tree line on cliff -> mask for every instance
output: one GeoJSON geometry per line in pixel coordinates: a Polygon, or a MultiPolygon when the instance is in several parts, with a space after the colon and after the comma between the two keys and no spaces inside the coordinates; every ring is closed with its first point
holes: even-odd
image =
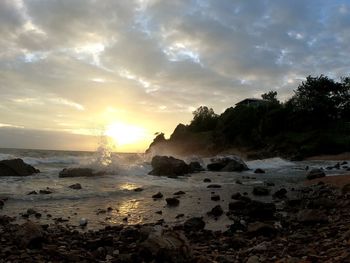
{"type": "Polygon", "coordinates": [[[190,137],[205,138],[207,146],[212,148],[213,152],[218,152],[232,147],[244,148],[262,152],[268,155],[283,155],[303,157],[318,154],[331,154],[350,151],[350,77],[343,77],[339,82],[323,75],[314,77],[309,76],[298,86],[291,98],[284,102],[277,100],[277,91],[270,91],[262,95],[262,100],[252,105],[240,104],[229,108],[219,115],[206,106],[202,106],[193,112],[193,118],[189,125],[179,124],[174,131],[169,140],[165,140],[163,134],[158,134],[152,146],[162,142],[167,142],[180,144],[190,137]]]}

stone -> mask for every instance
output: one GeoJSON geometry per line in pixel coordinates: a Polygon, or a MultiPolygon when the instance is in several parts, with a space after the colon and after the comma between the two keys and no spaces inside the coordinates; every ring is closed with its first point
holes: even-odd
{"type": "Polygon", "coordinates": [[[177,192],[176,192],[172,195],[183,195],[186,193],[183,191],[179,191],[177,192]]]}
{"type": "Polygon", "coordinates": [[[276,212],[276,208],[275,204],[271,203],[266,203],[258,201],[253,200],[249,201],[243,200],[237,200],[237,201],[229,203],[229,210],[234,212],[232,213],[237,214],[239,214],[251,217],[253,219],[259,219],[261,220],[270,219],[274,218],[274,213],[276,212]]]}
{"type": "Polygon", "coordinates": [[[241,171],[250,170],[241,158],[237,156],[232,156],[230,157],[226,157],[220,158],[222,157],[217,158],[213,158],[211,163],[207,165],[207,169],[210,171],[227,171],[225,172],[241,171]]]}
{"type": "Polygon", "coordinates": [[[186,164],[183,160],[177,159],[173,157],[163,156],[154,156],[152,159],[151,163],[153,170],[149,173],[150,175],[165,176],[181,176],[189,173],[190,172],[190,168],[188,164],[186,164]]]}
{"type": "Polygon", "coordinates": [[[185,221],[184,225],[184,229],[187,231],[199,231],[204,229],[205,225],[205,223],[201,217],[193,217],[185,221]]]}
{"type": "Polygon", "coordinates": [[[39,194],[51,194],[52,192],[52,191],[45,189],[47,190],[43,189],[45,190],[39,190],[39,194]]]}
{"type": "Polygon", "coordinates": [[[37,211],[33,210],[35,209],[30,208],[28,209],[27,210],[27,214],[29,215],[33,215],[37,213],[37,211]]]}
{"type": "Polygon", "coordinates": [[[270,191],[268,188],[261,186],[255,186],[253,189],[253,193],[254,195],[263,196],[269,195],[270,191]]]}
{"type": "Polygon", "coordinates": [[[100,176],[105,174],[105,172],[101,171],[96,171],[90,168],[64,168],[63,170],[59,172],[59,176],[60,178],[71,177],[89,177],[100,176]]]}
{"type": "Polygon", "coordinates": [[[250,256],[247,261],[246,263],[260,263],[260,258],[258,256],[254,255],[252,256],[250,256]]]}
{"type": "Polygon", "coordinates": [[[287,190],[284,188],[282,188],[278,190],[273,194],[274,199],[275,198],[281,199],[286,198],[287,190]]]}
{"type": "Polygon", "coordinates": [[[155,199],[159,199],[163,197],[163,194],[161,192],[157,192],[159,193],[153,195],[152,198],[155,199]]]}
{"type": "Polygon", "coordinates": [[[174,218],[178,219],[181,218],[185,216],[184,214],[179,214],[174,218]]]}
{"type": "Polygon", "coordinates": [[[232,193],[231,199],[238,200],[242,195],[238,192],[233,194],[232,193]]]}
{"type": "Polygon", "coordinates": [[[82,189],[82,188],[81,184],[77,183],[75,184],[71,185],[68,187],[75,190],[79,190],[82,189]]]}
{"type": "Polygon", "coordinates": [[[271,237],[275,235],[277,231],[272,225],[266,223],[260,222],[256,222],[248,225],[247,232],[248,234],[256,236],[263,235],[261,236],[271,237]]]}
{"type": "Polygon", "coordinates": [[[198,161],[193,161],[189,163],[189,169],[191,173],[200,172],[205,170],[198,161]]]}
{"type": "Polygon", "coordinates": [[[326,175],[323,170],[319,169],[312,169],[312,170],[308,172],[307,177],[308,180],[312,180],[313,179],[325,177],[326,175]]]}
{"type": "Polygon", "coordinates": [[[206,178],[202,181],[206,183],[212,182],[211,181],[211,179],[207,178],[206,178]]]}
{"type": "Polygon", "coordinates": [[[254,173],[258,174],[262,174],[266,172],[262,169],[260,168],[256,168],[258,169],[255,169],[254,173]]]}
{"type": "Polygon", "coordinates": [[[241,186],[242,182],[238,179],[234,182],[237,184],[240,184],[241,186]]]}
{"type": "Polygon", "coordinates": [[[0,161],[0,177],[3,176],[29,176],[40,172],[39,170],[30,165],[25,163],[22,159],[17,158],[17,159],[4,160],[0,161]]]}
{"type": "Polygon", "coordinates": [[[135,188],[134,191],[135,192],[139,192],[143,191],[143,188],[137,187],[139,188],[135,188]]]}
{"type": "Polygon", "coordinates": [[[166,202],[168,206],[175,207],[173,206],[178,206],[180,202],[177,198],[166,198],[166,202]]]}
{"type": "Polygon", "coordinates": [[[219,205],[216,206],[210,210],[207,214],[211,216],[218,217],[222,215],[223,214],[223,210],[221,206],[219,205]]]}
{"type": "Polygon", "coordinates": [[[28,195],[35,195],[39,194],[35,191],[32,191],[27,194],[28,195]]]}
{"type": "Polygon", "coordinates": [[[19,244],[22,248],[37,249],[42,247],[42,244],[44,240],[43,230],[42,230],[41,226],[31,221],[29,221],[19,226],[19,228],[14,234],[15,237],[19,244]]]}
{"type": "Polygon", "coordinates": [[[300,222],[306,224],[320,223],[324,223],[328,222],[328,219],[326,215],[322,210],[316,209],[303,209],[298,212],[297,217],[298,222],[300,222]]]}
{"type": "Polygon", "coordinates": [[[221,185],[215,184],[211,184],[206,187],[208,188],[221,188],[221,185]]]}
{"type": "Polygon", "coordinates": [[[88,223],[88,220],[85,218],[81,218],[79,221],[79,226],[82,227],[86,227],[88,223]]]}
{"type": "Polygon", "coordinates": [[[219,201],[220,199],[220,195],[212,195],[211,198],[212,201],[219,201]]]}

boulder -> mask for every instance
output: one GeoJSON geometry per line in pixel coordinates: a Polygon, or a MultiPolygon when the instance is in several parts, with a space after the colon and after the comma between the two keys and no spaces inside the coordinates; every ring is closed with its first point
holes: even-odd
{"type": "Polygon", "coordinates": [[[198,161],[192,161],[191,163],[190,161],[189,168],[191,173],[199,172],[204,171],[204,169],[198,161]]]}
{"type": "Polygon", "coordinates": [[[270,191],[268,188],[261,186],[257,186],[253,188],[253,194],[259,196],[264,196],[269,195],[270,191]]]}
{"type": "Polygon", "coordinates": [[[155,199],[159,199],[163,197],[163,194],[161,192],[157,192],[159,193],[153,195],[152,198],[155,199]]]}
{"type": "Polygon", "coordinates": [[[29,221],[20,226],[16,233],[14,233],[14,234],[19,245],[23,248],[31,248],[29,249],[37,248],[35,249],[40,248],[42,247],[42,243],[44,240],[43,230],[42,230],[41,226],[33,222],[29,221]]]}
{"type": "Polygon", "coordinates": [[[68,187],[75,190],[79,190],[82,189],[82,188],[81,184],[77,183],[75,184],[71,185],[68,187]]]}
{"type": "Polygon", "coordinates": [[[156,231],[153,233],[151,233],[147,239],[139,245],[139,253],[140,260],[137,262],[179,262],[191,262],[192,254],[189,243],[187,239],[181,232],[175,231],[168,231],[164,232],[156,231]]]}
{"type": "Polygon", "coordinates": [[[151,163],[153,170],[149,173],[150,175],[165,176],[179,176],[187,174],[190,172],[190,166],[186,164],[183,160],[177,159],[173,157],[163,156],[154,156],[152,159],[151,163]]]}
{"type": "Polygon", "coordinates": [[[64,168],[61,172],[60,170],[59,176],[60,178],[71,177],[91,177],[103,175],[106,173],[102,171],[96,171],[90,168],[64,168]]]}
{"type": "Polygon", "coordinates": [[[265,173],[265,171],[263,169],[259,168],[257,168],[254,172],[254,173],[261,174],[265,173]]]}
{"type": "Polygon", "coordinates": [[[32,166],[28,164],[27,164],[21,159],[13,159],[9,160],[4,160],[0,161],[0,176],[28,176],[33,174],[40,173],[40,171],[32,166]]]}
{"type": "Polygon", "coordinates": [[[223,171],[227,172],[240,171],[250,170],[241,158],[237,156],[232,156],[230,157],[217,158],[211,159],[212,163],[211,163],[207,165],[207,169],[211,171],[223,171]]]}
{"type": "Polygon", "coordinates": [[[313,179],[325,177],[326,175],[323,170],[319,169],[312,169],[309,173],[308,171],[307,178],[308,180],[312,180],[313,179]]]}
{"type": "Polygon", "coordinates": [[[171,207],[175,206],[178,206],[180,202],[177,198],[166,198],[166,202],[168,206],[173,206],[171,207]]]}
{"type": "Polygon", "coordinates": [[[286,198],[287,190],[284,188],[280,188],[282,189],[277,190],[273,195],[274,198],[281,199],[286,198]]]}
{"type": "Polygon", "coordinates": [[[205,225],[205,223],[201,217],[194,217],[185,221],[184,226],[185,231],[189,232],[190,231],[199,231],[204,229],[205,225]]]}
{"type": "Polygon", "coordinates": [[[224,211],[223,210],[221,206],[219,205],[216,206],[210,210],[207,214],[211,216],[218,217],[222,215],[224,211]]]}

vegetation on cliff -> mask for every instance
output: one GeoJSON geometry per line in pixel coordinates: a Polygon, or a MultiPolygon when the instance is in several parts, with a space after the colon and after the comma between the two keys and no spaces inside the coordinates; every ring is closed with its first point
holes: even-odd
{"type": "Polygon", "coordinates": [[[232,148],[243,149],[264,156],[278,155],[301,158],[307,156],[319,154],[334,154],[350,150],[350,77],[343,78],[338,82],[324,75],[315,77],[308,76],[297,88],[291,98],[284,102],[277,101],[277,91],[271,91],[262,95],[262,99],[253,101],[256,103],[240,103],[225,110],[222,114],[218,115],[210,108],[202,106],[193,112],[193,120],[187,125],[179,124],[174,131],[169,140],[164,139],[163,135],[157,137],[148,151],[156,147],[171,147],[177,154],[187,154],[193,151],[200,153],[217,153],[232,148]]]}

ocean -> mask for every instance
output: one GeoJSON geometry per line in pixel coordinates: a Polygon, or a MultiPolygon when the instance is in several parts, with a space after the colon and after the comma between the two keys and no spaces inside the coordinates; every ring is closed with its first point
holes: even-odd
{"type": "MultiPolygon", "coordinates": [[[[230,201],[230,197],[234,192],[246,193],[251,196],[252,188],[257,185],[263,185],[270,181],[275,184],[272,191],[281,187],[291,187],[303,182],[306,174],[305,167],[318,168],[334,165],[338,161],[314,161],[292,162],[277,157],[263,160],[248,161],[247,165],[251,170],[243,172],[203,172],[177,178],[178,179],[148,175],[152,168],[150,164],[151,156],[145,154],[127,153],[111,153],[101,148],[95,152],[61,151],[18,149],[0,149],[0,160],[19,158],[39,169],[41,173],[26,177],[0,177],[0,197],[9,198],[0,213],[16,217],[18,221],[26,220],[22,217],[30,207],[42,214],[41,218],[32,218],[45,223],[57,222],[59,218],[68,220],[69,224],[78,226],[80,218],[87,218],[89,228],[100,228],[106,225],[121,224],[135,224],[153,222],[163,219],[169,223],[181,222],[187,218],[194,216],[199,216],[210,210],[214,205],[210,198],[213,192],[221,197],[219,203],[225,209],[230,201]],[[106,175],[89,178],[59,178],[58,174],[63,169],[69,167],[90,167],[107,171],[106,175]],[[164,198],[173,196],[174,193],[181,190],[187,193],[179,198],[181,202],[179,207],[171,208],[167,207],[164,198]],[[213,183],[222,185],[222,189],[207,189],[208,183],[203,182],[204,178],[209,178],[213,183]],[[49,188],[52,194],[45,194],[27,195],[33,191],[45,190],[49,188]],[[164,196],[161,200],[153,200],[151,196],[161,191],[164,196]],[[82,190],[75,190],[68,187],[76,182],[81,184],[82,190]],[[266,174],[253,174],[255,168],[261,168],[265,170],[266,174]],[[137,188],[143,188],[139,193],[133,190],[137,188]],[[237,184],[236,180],[240,180],[243,184],[237,184]]],[[[184,161],[199,160],[205,166],[211,159],[191,156],[184,161]]],[[[328,175],[339,173],[339,171],[327,171],[328,175]]],[[[223,218],[222,226],[228,223],[223,218]]],[[[264,198],[269,201],[270,196],[264,198]]],[[[208,227],[210,223],[208,218],[208,227]]]]}

